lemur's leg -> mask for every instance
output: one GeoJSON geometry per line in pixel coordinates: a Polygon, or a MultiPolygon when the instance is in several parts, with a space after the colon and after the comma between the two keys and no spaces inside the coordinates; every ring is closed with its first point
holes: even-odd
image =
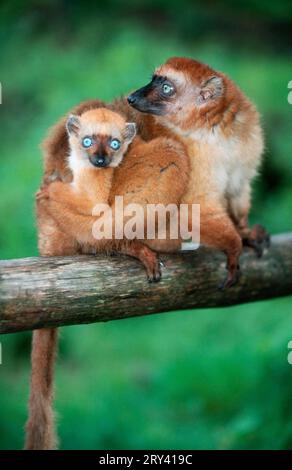
{"type": "Polygon", "coordinates": [[[50,199],[50,201],[55,201],[57,202],[62,201],[62,204],[71,208],[74,209],[75,213],[79,214],[92,215],[93,206],[92,202],[85,196],[81,196],[74,191],[70,184],[59,181],[55,181],[48,185],[43,187],[36,195],[37,200],[40,199],[50,199]]]}
{"type": "Polygon", "coordinates": [[[248,246],[254,249],[258,257],[262,256],[264,248],[268,247],[270,243],[270,235],[263,226],[259,224],[255,224],[254,226],[250,227],[248,223],[248,216],[250,208],[250,185],[248,184],[241,193],[241,194],[236,197],[232,198],[230,202],[229,212],[231,217],[234,222],[236,228],[241,237],[244,246],[248,246]]]}
{"type": "Polygon", "coordinates": [[[224,252],[227,257],[227,265],[228,275],[220,287],[223,288],[227,288],[237,283],[240,275],[239,264],[239,258],[242,251],[242,243],[241,238],[236,229],[233,223],[226,213],[218,208],[215,211],[214,207],[210,210],[201,205],[200,224],[200,237],[201,243],[217,249],[224,252]]]}
{"type": "Polygon", "coordinates": [[[69,256],[79,252],[79,247],[73,233],[71,235],[65,231],[65,227],[63,227],[59,224],[57,219],[53,217],[49,209],[49,201],[46,199],[41,199],[37,197],[36,206],[36,210],[38,229],[38,245],[40,256],[69,256]]]}

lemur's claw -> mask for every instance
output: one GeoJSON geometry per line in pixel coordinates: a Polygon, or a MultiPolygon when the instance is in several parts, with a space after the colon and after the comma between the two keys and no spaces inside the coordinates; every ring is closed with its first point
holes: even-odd
{"type": "Polygon", "coordinates": [[[225,280],[221,283],[220,283],[218,287],[220,290],[224,290],[229,288],[237,284],[240,278],[241,274],[240,268],[238,266],[237,269],[234,271],[229,271],[227,276],[225,280]]]}
{"type": "Polygon", "coordinates": [[[147,278],[149,283],[155,282],[159,282],[161,279],[162,273],[161,275],[160,265],[159,261],[156,260],[154,264],[154,265],[148,267],[147,270],[147,278]]]}
{"type": "Polygon", "coordinates": [[[160,271],[156,271],[156,272],[151,273],[153,274],[148,274],[147,278],[149,283],[155,282],[159,282],[161,279],[161,273],[160,271]]]}

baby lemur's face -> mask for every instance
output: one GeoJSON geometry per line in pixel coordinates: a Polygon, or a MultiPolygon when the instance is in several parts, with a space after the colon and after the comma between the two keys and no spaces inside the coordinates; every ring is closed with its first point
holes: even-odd
{"type": "Polygon", "coordinates": [[[71,150],[74,154],[74,158],[78,160],[81,167],[88,168],[93,166],[98,168],[111,167],[117,167],[122,160],[129,146],[136,134],[136,127],[135,123],[127,123],[122,116],[105,108],[100,108],[87,111],[80,116],[71,115],[68,119],[67,124],[67,128],[71,150]]]}
{"type": "Polygon", "coordinates": [[[206,65],[191,59],[181,58],[171,58],[163,65],[156,70],[150,83],[134,92],[128,96],[128,101],[131,106],[142,112],[153,114],[159,116],[164,120],[164,116],[167,115],[167,122],[185,128],[189,128],[191,122],[195,123],[197,118],[207,113],[212,108],[220,105],[220,101],[223,97],[224,93],[224,89],[223,76],[214,71],[206,65]]]}

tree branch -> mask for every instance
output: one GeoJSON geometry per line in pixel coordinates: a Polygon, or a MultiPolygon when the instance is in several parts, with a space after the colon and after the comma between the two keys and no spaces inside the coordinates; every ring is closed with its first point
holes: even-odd
{"type": "Polygon", "coordinates": [[[292,233],[273,237],[271,247],[261,259],[257,259],[253,252],[246,250],[241,259],[242,276],[238,285],[222,292],[217,287],[226,274],[224,255],[210,249],[201,248],[195,252],[172,255],[160,255],[166,266],[162,268],[163,277],[159,284],[148,284],[143,267],[135,260],[125,257],[88,256],[45,258],[30,258],[4,261],[0,261],[0,333],[9,333],[40,328],[105,321],[183,309],[227,306],[288,295],[292,295],[292,233]]]}

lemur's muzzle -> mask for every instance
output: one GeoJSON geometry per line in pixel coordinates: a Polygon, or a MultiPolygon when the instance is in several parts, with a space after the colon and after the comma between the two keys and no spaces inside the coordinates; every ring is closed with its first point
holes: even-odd
{"type": "Polygon", "coordinates": [[[109,165],[109,160],[107,156],[99,155],[94,155],[90,157],[90,162],[96,167],[105,167],[109,165]]]}
{"type": "Polygon", "coordinates": [[[127,98],[129,105],[141,112],[158,115],[164,114],[164,104],[158,96],[157,98],[155,91],[155,87],[150,83],[145,86],[130,94],[127,98]]]}

